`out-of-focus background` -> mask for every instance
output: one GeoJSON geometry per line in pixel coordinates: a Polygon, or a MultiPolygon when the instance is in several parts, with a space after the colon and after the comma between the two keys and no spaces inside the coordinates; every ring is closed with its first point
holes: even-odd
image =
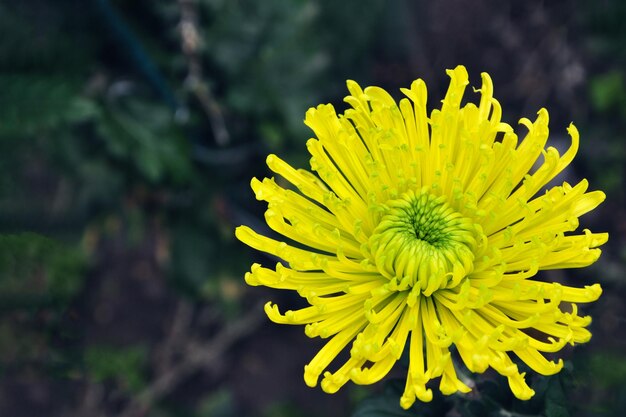
{"type": "Polygon", "coordinates": [[[473,86],[480,87],[480,71],[489,71],[509,124],[546,106],[551,114],[551,143],[561,149],[568,147],[566,125],[575,120],[583,139],[578,157],[560,180],[575,182],[588,177],[592,188],[606,191],[607,202],[581,220],[581,226],[612,234],[600,261],[590,269],[553,272],[547,277],[578,286],[599,281],[605,290],[600,301],[584,309],[594,316],[592,342],[565,352],[572,375],[564,396],[578,416],[613,416],[626,414],[625,257],[626,87],[626,1],[495,1],[325,0],[133,0],[1,0],[0,15],[0,416],[327,417],[350,416],[362,399],[382,388],[347,386],[333,397],[304,385],[301,370],[323,342],[306,338],[301,327],[270,325],[260,305],[270,299],[290,306],[299,303],[294,295],[246,286],[242,277],[252,262],[272,262],[234,240],[233,228],[242,223],[263,231],[263,205],[255,200],[248,185],[251,177],[269,175],[263,161],[267,153],[277,153],[298,167],[308,167],[305,141],[312,135],[302,123],[307,108],[330,101],[342,112],[346,78],[387,88],[398,98],[400,89],[419,76],[427,81],[431,108],[438,105],[448,85],[444,69],[466,64],[473,86]]]}

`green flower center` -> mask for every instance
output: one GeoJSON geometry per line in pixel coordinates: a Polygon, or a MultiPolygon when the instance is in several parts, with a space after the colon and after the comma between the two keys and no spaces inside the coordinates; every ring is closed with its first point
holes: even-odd
{"type": "Polygon", "coordinates": [[[386,203],[387,210],[368,241],[370,254],[381,273],[392,281],[395,289],[404,290],[418,286],[422,294],[428,296],[438,289],[456,287],[473,269],[474,251],[480,230],[470,219],[464,217],[447,204],[445,197],[436,197],[425,188],[417,192],[409,191],[396,200],[392,200],[386,203]]]}

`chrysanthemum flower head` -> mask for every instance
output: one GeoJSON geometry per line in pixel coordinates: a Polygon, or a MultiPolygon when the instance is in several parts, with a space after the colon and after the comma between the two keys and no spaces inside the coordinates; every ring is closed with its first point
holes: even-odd
{"type": "Polygon", "coordinates": [[[418,399],[429,402],[433,396],[430,381],[437,378],[441,393],[469,392],[471,383],[458,378],[451,352],[456,351],[467,370],[480,374],[491,367],[506,378],[515,397],[528,400],[534,394],[512,358],[517,357],[540,375],[557,374],[564,362],[548,360],[543,354],[558,352],[567,344],[584,343],[590,339],[590,317],[579,316],[577,304],[595,301],[602,293],[599,284],[576,288],[535,278],[539,270],[586,267],[596,261],[609,235],[578,230],[580,216],[596,208],[606,197],[601,191],[588,192],[588,181],[542,189],[571,162],[578,149],[579,133],[572,124],[567,129],[573,143],[562,156],[554,147],[546,147],[548,136],[548,112],[542,108],[534,121],[524,118],[519,122],[526,130],[521,141],[510,125],[501,121],[502,112],[489,75],[483,72],[479,103],[461,104],[468,82],[467,71],[462,65],[448,71],[451,83],[440,108],[427,115],[427,90],[423,80],[414,81],[399,104],[384,90],[375,86],[362,89],[354,81],[348,81],[349,96],[344,100],[352,107],[339,116],[330,104],[308,110],[305,121],[318,138],[307,141],[312,172],[294,168],[273,154],[267,158],[268,167],[294,187],[283,187],[273,179],[251,180],[256,199],[269,203],[265,216],[268,225],[287,241],[262,236],[244,225],[236,229],[236,236],[247,245],[284,260],[273,269],[254,264],[245,279],[248,284],[297,291],[311,306],[282,314],[272,302],[264,307],[269,318],[276,323],[305,325],[305,335],[329,340],[304,369],[304,381],[314,387],[321,377],[322,390],[332,394],[349,381],[368,385],[382,379],[407,349],[409,360],[405,389],[399,403],[406,409],[418,399]],[[338,353],[345,350],[350,353],[346,363],[335,364],[338,353]]]}

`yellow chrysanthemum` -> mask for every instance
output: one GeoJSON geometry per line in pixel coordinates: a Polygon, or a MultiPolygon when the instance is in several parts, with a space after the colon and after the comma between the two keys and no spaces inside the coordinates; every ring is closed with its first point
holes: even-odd
{"type": "Polygon", "coordinates": [[[587,181],[553,187],[539,195],[539,191],[569,164],[578,150],[579,134],[572,124],[568,129],[573,145],[561,156],[554,147],[545,148],[548,137],[548,112],[542,108],[534,122],[524,118],[519,121],[528,131],[521,143],[510,125],[501,121],[501,107],[494,97],[490,76],[483,72],[479,104],[460,105],[469,79],[465,67],[448,70],[451,82],[441,108],[426,114],[427,91],[421,78],[413,82],[398,105],[386,91],[376,87],[360,88],[353,80],[347,83],[350,94],[345,100],[351,107],[338,117],[330,104],[308,110],[305,121],[318,138],[307,141],[312,171],[295,169],[273,154],[267,158],[268,167],[296,187],[297,191],[279,186],[274,179],[251,180],[257,199],[269,202],[265,217],[269,226],[292,243],[286,243],[263,236],[242,225],[235,234],[245,244],[285,260],[272,270],[255,264],[245,278],[248,284],[297,291],[311,306],[283,314],[270,302],[264,309],[275,323],[304,324],[306,336],[330,339],[304,369],[305,384],[315,386],[323,372],[322,389],[331,394],[350,380],[358,384],[371,384],[385,377],[407,347],[410,361],[401,406],[408,409],[417,399],[430,402],[433,394],[427,382],[440,376],[439,389],[445,394],[471,391],[457,376],[450,352],[453,344],[468,370],[480,374],[490,367],[507,378],[514,396],[528,400],[534,393],[510,357],[515,355],[542,376],[557,373],[564,363],[547,360],[542,352],[557,352],[567,344],[588,342],[590,317],[579,317],[576,303],[594,302],[602,293],[599,284],[578,288],[532,279],[539,270],[585,267],[597,260],[608,235],[587,230],[575,235],[579,217],[597,207],[606,197],[601,191],[587,192],[587,181]],[[325,371],[342,350],[349,349],[349,359],[333,372],[325,371]]]}

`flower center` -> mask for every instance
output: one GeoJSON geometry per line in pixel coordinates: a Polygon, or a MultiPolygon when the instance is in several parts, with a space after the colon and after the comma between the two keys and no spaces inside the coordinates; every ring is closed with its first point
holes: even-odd
{"type": "Polygon", "coordinates": [[[404,290],[418,286],[422,294],[428,296],[438,289],[455,287],[473,270],[474,251],[480,230],[470,219],[464,217],[447,204],[444,197],[438,197],[430,193],[426,187],[417,192],[409,191],[399,198],[386,203],[387,210],[369,239],[369,250],[380,272],[391,280],[395,289],[404,290]]]}

